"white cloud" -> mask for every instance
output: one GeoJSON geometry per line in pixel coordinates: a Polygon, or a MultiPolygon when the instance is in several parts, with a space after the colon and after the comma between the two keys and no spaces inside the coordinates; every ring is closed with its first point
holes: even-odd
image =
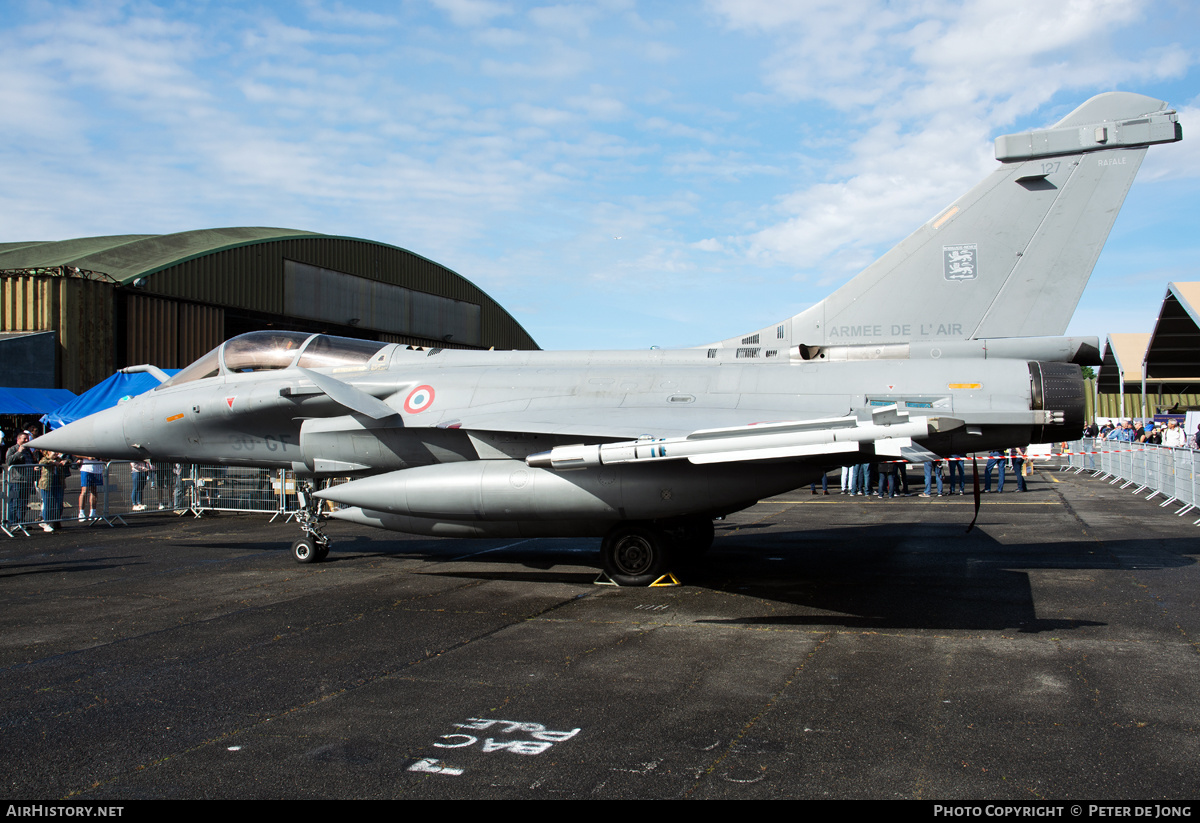
{"type": "Polygon", "coordinates": [[[243,33],[243,51],[254,54],[260,60],[269,57],[298,57],[297,51],[306,53],[307,47],[319,41],[318,33],[306,28],[285,24],[274,18],[262,19],[255,27],[243,33]]]}
{"type": "Polygon", "coordinates": [[[732,29],[759,32],[774,37],[775,46],[763,62],[763,80],[774,92],[798,99],[816,99],[845,110],[866,129],[850,135],[842,160],[826,168],[826,179],[807,184],[778,199],[776,210],[786,216],[741,239],[739,244],[753,260],[771,260],[804,269],[821,268],[837,277],[847,275],[953,200],[996,164],[990,156],[990,136],[1047,103],[1058,90],[1179,74],[1190,60],[1180,47],[1168,46],[1126,56],[1113,53],[1111,31],[1138,19],[1141,5],[1123,0],[1076,0],[1060,4],[982,0],[960,4],[934,2],[901,6],[864,2],[817,4],[804,12],[767,3],[729,1],[712,6],[732,29]]]}
{"type": "Polygon", "coordinates": [[[582,111],[590,120],[611,121],[621,119],[629,115],[629,109],[625,102],[613,96],[609,90],[597,84],[591,84],[587,95],[575,95],[567,98],[567,103],[576,109],[582,111]]]}
{"type": "Polygon", "coordinates": [[[165,102],[200,99],[205,96],[200,84],[186,68],[186,63],[199,55],[201,48],[195,31],[188,25],[155,18],[123,17],[118,9],[108,12],[98,8],[81,11],[66,10],[52,23],[34,24],[20,33],[27,43],[20,49],[23,61],[65,81],[75,90],[97,89],[121,105],[161,105],[165,102]]]}
{"type": "Polygon", "coordinates": [[[492,48],[503,48],[507,49],[525,46],[531,42],[532,38],[525,33],[515,29],[491,27],[473,32],[471,36],[473,41],[477,44],[492,48]]]}
{"type": "Polygon", "coordinates": [[[642,120],[640,126],[647,131],[665,134],[673,137],[710,143],[720,142],[722,138],[710,130],[698,128],[678,121],[659,116],[651,116],[642,120]]]}
{"type": "Polygon", "coordinates": [[[910,20],[922,4],[897,6],[874,2],[829,0],[814,3],[790,4],[735,0],[722,0],[711,5],[732,29],[774,36],[776,46],[764,62],[764,78],[773,91],[795,99],[821,99],[838,109],[878,102],[901,85],[905,78],[904,68],[888,62],[891,53],[888,37],[910,20]],[[910,17],[898,12],[897,8],[909,9],[910,17]]]}
{"type": "Polygon", "coordinates": [[[662,166],[663,170],[672,175],[691,176],[701,177],[707,179],[722,178],[734,180],[757,175],[775,175],[781,170],[777,167],[757,162],[742,152],[726,152],[719,154],[706,150],[692,150],[666,155],[662,166]]]}
{"type": "Polygon", "coordinates": [[[664,63],[678,58],[684,54],[683,50],[676,46],[666,43],[655,41],[647,41],[638,44],[639,53],[646,59],[653,62],[664,63]]]}
{"type": "Polygon", "coordinates": [[[592,59],[586,51],[550,44],[543,58],[535,61],[504,61],[492,58],[486,58],[480,62],[480,68],[485,75],[513,80],[534,81],[549,81],[573,78],[586,72],[592,66],[592,59]]]}
{"type": "Polygon", "coordinates": [[[826,18],[830,14],[846,8],[857,8],[856,13],[862,13],[862,3],[829,1],[825,2],[783,3],[774,0],[710,0],[709,7],[726,18],[727,25],[735,29],[752,29],[766,33],[786,26],[792,26],[826,18]]]}
{"type": "Polygon", "coordinates": [[[554,5],[535,7],[528,12],[529,19],[540,28],[580,38],[588,37],[590,26],[598,16],[598,10],[584,5],[554,5]]]}
{"type": "Polygon", "coordinates": [[[399,24],[398,20],[390,15],[367,11],[349,6],[342,2],[323,3],[318,0],[304,0],[303,6],[309,18],[322,25],[364,29],[373,31],[390,28],[399,24]]]}
{"type": "Polygon", "coordinates": [[[513,11],[509,4],[487,0],[429,0],[435,7],[447,14],[454,24],[463,27],[475,27],[489,24],[495,18],[511,15],[513,11]]]}
{"type": "Polygon", "coordinates": [[[578,117],[574,113],[555,108],[536,106],[525,103],[518,103],[512,108],[512,113],[517,119],[529,122],[539,126],[551,128],[578,122],[578,117]]]}
{"type": "Polygon", "coordinates": [[[36,141],[41,151],[52,145],[60,146],[79,142],[78,126],[88,117],[85,109],[66,98],[63,85],[46,74],[12,59],[12,54],[0,54],[0,111],[8,112],[2,129],[6,141],[22,145],[26,141],[36,141]]]}

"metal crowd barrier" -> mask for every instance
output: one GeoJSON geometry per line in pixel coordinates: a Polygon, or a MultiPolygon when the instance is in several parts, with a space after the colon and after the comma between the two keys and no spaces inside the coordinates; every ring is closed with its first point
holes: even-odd
{"type": "Polygon", "coordinates": [[[51,529],[64,522],[113,525],[143,514],[168,511],[200,517],[207,511],[271,514],[271,519],[294,516],[299,510],[294,472],[198,464],[153,464],[149,471],[134,471],[140,465],[125,461],[103,462],[99,485],[93,486],[94,501],[81,495],[82,475],[78,464],[72,465],[65,478],[50,473],[43,465],[15,465],[4,469],[0,494],[3,516],[0,520],[0,532],[6,535],[29,534],[30,527],[51,529]]]}
{"type": "MultiPolygon", "coordinates": [[[[1177,503],[1176,515],[1181,516],[1196,509],[1200,504],[1200,452],[1187,448],[1175,448],[1139,443],[1093,439],[1083,439],[1067,444],[1063,455],[1067,460],[1061,469],[1077,473],[1086,472],[1121,488],[1131,488],[1132,493],[1150,492],[1147,501],[1163,494],[1162,509],[1177,503]]],[[[1200,525],[1200,518],[1193,523],[1200,525]]]]}

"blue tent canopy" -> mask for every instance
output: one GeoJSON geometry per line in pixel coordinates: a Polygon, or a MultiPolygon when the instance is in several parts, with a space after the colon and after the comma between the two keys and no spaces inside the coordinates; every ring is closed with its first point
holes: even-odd
{"type": "MultiPolygon", "coordinates": [[[[116,406],[122,398],[136,396],[152,389],[161,384],[151,373],[138,373],[126,374],[119,371],[81,395],[55,409],[41,418],[42,422],[52,428],[58,428],[95,412],[116,406]]],[[[180,370],[165,370],[168,375],[175,375],[180,370]]]]}
{"type": "Polygon", "coordinates": [[[76,398],[74,393],[65,389],[26,388],[0,388],[0,414],[45,414],[76,398]]]}

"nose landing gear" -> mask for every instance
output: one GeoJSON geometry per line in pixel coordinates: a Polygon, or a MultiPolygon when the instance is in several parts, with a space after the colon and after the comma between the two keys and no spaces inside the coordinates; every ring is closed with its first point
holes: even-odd
{"type": "Polygon", "coordinates": [[[296,480],[296,486],[300,509],[297,515],[298,521],[305,535],[292,544],[292,555],[298,563],[307,564],[323,561],[327,557],[330,547],[330,540],[320,527],[320,501],[312,496],[313,487],[310,481],[296,480]]]}

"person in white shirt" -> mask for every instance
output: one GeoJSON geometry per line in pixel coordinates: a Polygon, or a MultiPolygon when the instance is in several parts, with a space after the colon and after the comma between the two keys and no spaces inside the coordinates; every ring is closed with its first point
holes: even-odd
{"type": "Polygon", "coordinates": [[[1162,445],[1173,448],[1183,448],[1186,444],[1186,437],[1183,431],[1174,419],[1169,419],[1166,430],[1162,434],[1162,445]]]}
{"type": "Polygon", "coordinates": [[[103,462],[93,457],[80,456],[80,472],[81,486],[79,499],[78,520],[92,519],[96,518],[95,508],[98,490],[103,487],[104,480],[103,476],[104,466],[103,462]]]}

